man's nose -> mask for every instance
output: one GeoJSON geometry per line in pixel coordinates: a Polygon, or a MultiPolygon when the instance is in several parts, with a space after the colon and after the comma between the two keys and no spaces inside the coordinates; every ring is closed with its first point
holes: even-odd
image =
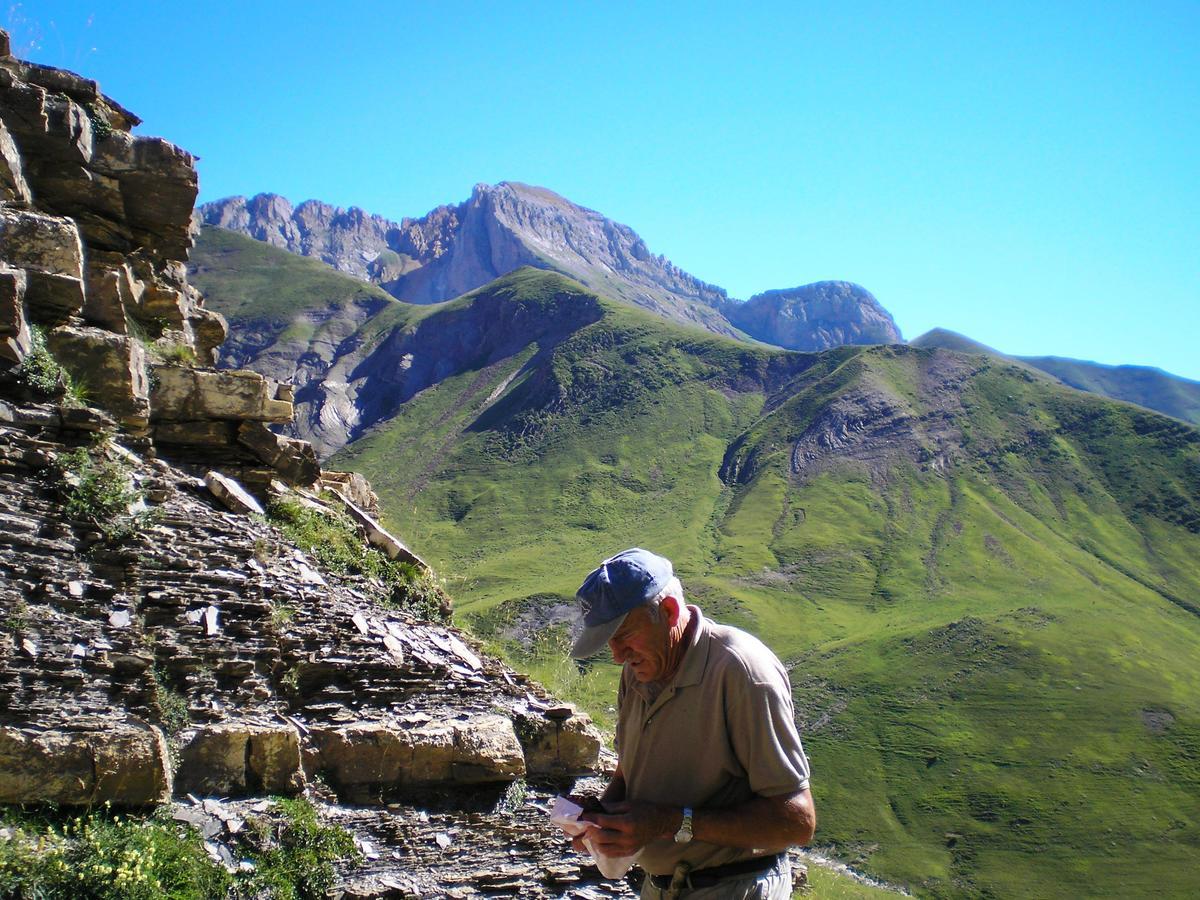
{"type": "Polygon", "coordinates": [[[609,642],[610,651],[612,655],[614,662],[619,664],[623,662],[624,650],[623,643],[615,639],[611,639],[609,642]]]}

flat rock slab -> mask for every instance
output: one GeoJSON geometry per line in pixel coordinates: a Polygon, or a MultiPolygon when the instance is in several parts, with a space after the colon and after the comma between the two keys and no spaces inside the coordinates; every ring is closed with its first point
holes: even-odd
{"type": "Polygon", "coordinates": [[[319,766],[339,788],[370,788],[382,791],[434,785],[469,785],[511,781],[526,774],[525,759],[510,718],[500,715],[483,715],[460,720],[430,722],[411,727],[382,723],[356,723],[333,729],[313,729],[312,736],[318,750],[319,766]]]}
{"type": "Polygon", "coordinates": [[[204,371],[181,366],[154,366],[155,386],[151,398],[154,421],[193,421],[211,419],[226,419],[284,423],[292,421],[293,403],[276,399],[279,385],[251,371],[204,371]]]}
{"type": "Polygon", "coordinates": [[[292,794],[303,789],[305,781],[301,766],[299,735],[296,727],[242,722],[223,722],[200,728],[184,735],[175,787],[178,793],[239,797],[262,792],[292,794]]]}
{"type": "Polygon", "coordinates": [[[107,801],[133,806],[165,802],[171,795],[171,772],[165,739],[157,728],[126,723],[111,723],[102,731],[74,731],[67,729],[43,729],[0,726],[0,803],[53,803],[65,805],[90,805],[107,801]]]}
{"type": "Polygon", "coordinates": [[[263,508],[256,499],[234,480],[216,471],[209,471],[204,478],[204,482],[212,494],[234,513],[265,515],[263,508]]]}

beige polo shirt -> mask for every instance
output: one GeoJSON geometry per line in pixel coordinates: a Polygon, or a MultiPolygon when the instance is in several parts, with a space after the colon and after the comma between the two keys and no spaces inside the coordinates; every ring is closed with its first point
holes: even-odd
{"type": "MultiPolygon", "coordinates": [[[[762,642],[743,631],[705,620],[696,606],[688,606],[697,623],[678,672],[653,701],[646,686],[638,682],[626,665],[619,686],[616,745],[629,799],[697,809],[731,807],[757,796],[775,796],[794,793],[809,786],[809,766],[795,726],[790,684],[782,664],[762,642]]],[[[686,860],[697,870],[753,857],[754,851],[694,841],[681,845],[668,838],[646,845],[637,863],[651,875],[671,874],[679,861],[686,860]]]]}

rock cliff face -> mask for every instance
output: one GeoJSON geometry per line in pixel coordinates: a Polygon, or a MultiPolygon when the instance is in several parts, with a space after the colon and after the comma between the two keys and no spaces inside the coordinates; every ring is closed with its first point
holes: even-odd
{"type": "Polygon", "coordinates": [[[391,222],[356,208],[345,211],[311,199],[293,208],[286,199],[271,194],[223,199],[200,207],[201,222],[233,230],[302,255],[317,257],[342,272],[378,283],[399,299],[417,303],[434,303],[464,294],[524,265],[557,270],[603,294],[655,311],[665,317],[733,335],[734,331],[719,310],[726,293],[680,270],[663,257],[651,254],[642,239],[631,229],[545,189],[513,182],[477,185],[465,203],[440,207],[421,218],[391,222]]]}
{"type": "Polygon", "coordinates": [[[423,218],[392,222],[356,208],[342,210],[311,199],[295,207],[275,194],[228,198],[203,205],[197,215],[204,224],[235,231],[297,254],[318,258],[342,272],[380,285],[399,300],[427,304],[457,297],[525,265],[560,271],[600,294],[721,334],[739,337],[739,329],[757,339],[792,349],[823,350],[837,345],[899,342],[900,334],[889,314],[866,289],[844,282],[827,282],[760,294],[745,303],[729,298],[725,290],[704,282],[652,252],[632,229],[573,203],[547,189],[505,181],[497,185],[476,184],[468,202],[436,208],[423,218]]]}
{"type": "Polygon", "coordinates": [[[769,291],[754,296],[744,303],[731,303],[726,306],[730,321],[751,336],[768,343],[795,350],[818,351],[845,344],[889,344],[902,342],[902,337],[891,316],[868,291],[855,284],[839,281],[826,281],[795,288],[769,291]]]}
{"type": "MultiPolygon", "coordinates": [[[[261,498],[281,496],[316,515],[341,517],[375,549],[421,573],[425,564],[373,519],[370,487],[354,476],[320,472],[311,446],[268,429],[293,417],[293,390],[255,373],[207,367],[226,329],[185,278],[195,174],[190,155],[158,139],[132,136],[134,117],[79,76],[14,60],[0,34],[0,804],[174,806],[175,818],[200,825],[216,847],[235,815],[213,799],[309,792],[325,816],[386,847],[359,870],[342,873],[350,896],[559,896],[599,877],[595,869],[564,850],[535,805],[564,780],[600,769],[600,738],[587,717],[550,699],[536,684],[473,650],[464,634],[396,605],[405,595],[372,576],[337,574],[295,546],[262,517],[261,498]],[[529,800],[496,801],[518,780],[530,781],[529,800]]],[[[597,897],[627,893],[618,883],[591,888],[597,897]]]]}

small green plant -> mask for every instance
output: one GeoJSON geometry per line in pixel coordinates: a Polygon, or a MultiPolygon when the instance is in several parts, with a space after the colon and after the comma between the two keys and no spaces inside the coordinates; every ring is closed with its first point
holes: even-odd
{"type": "Polygon", "coordinates": [[[104,116],[90,104],[84,106],[84,108],[91,123],[93,135],[96,140],[101,141],[106,139],[113,134],[115,130],[104,116]]]}
{"type": "Polygon", "coordinates": [[[38,399],[47,399],[60,397],[71,388],[72,382],[71,376],[57,361],[49,351],[44,332],[39,326],[31,326],[31,348],[16,373],[16,379],[33,393],[38,399]]]}
{"type": "Polygon", "coordinates": [[[59,455],[56,463],[65,512],[72,519],[88,521],[100,530],[108,541],[115,542],[131,537],[144,529],[152,515],[145,507],[143,493],[133,485],[131,468],[120,459],[105,457],[102,447],[94,451],[83,446],[59,455]]]}
{"type": "Polygon", "coordinates": [[[5,618],[3,627],[5,631],[16,634],[21,633],[28,629],[31,623],[30,615],[28,606],[23,599],[18,599],[10,608],[5,618]]]}
{"type": "Polygon", "coordinates": [[[87,407],[90,396],[90,391],[86,381],[81,378],[72,377],[67,380],[63,401],[65,405],[80,408],[87,407]]]}
{"type": "Polygon", "coordinates": [[[190,715],[187,701],[183,694],[173,687],[167,673],[159,668],[154,668],[153,675],[156,687],[156,695],[161,721],[167,734],[176,735],[190,724],[190,715]]]}
{"type": "Polygon", "coordinates": [[[524,779],[519,778],[510,783],[496,806],[496,812],[512,812],[523,806],[528,794],[528,787],[524,779]]]}
{"type": "Polygon", "coordinates": [[[384,604],[408,610],[421,617],[433,620],[445,620],[450,604],[449,598],[432,574],[421,570],[413,564],[390,559],[382,552],[366,543],[353,523],[344,515],[320,512],[284,497],[268,505],[268,517],[282,529],[287,538],[315,556],[324,568],[339,574],[358,574],[377,579],[384,585],[387,593],[381,600],[384,604]]]}
{"type": "Polygon", "coordinates": [[[11,808],[2,815],[10,836],[0,842],[0,896],[72,900],[81,897],[130,900],[201,900],[228,895],[233,878],[207,856],[198,831],[171,821],[167,812],[144,818],[122,816],[105,807],[72,817],[51,813],[29,813],[11,808]]]}
{"type": "Polygon", "coordinates": [[[275,809],[281,814],[279,819],[260,818],[250,821],[252,841],[259,846],[250,852],[256,866],[245,887],[249,896],[266,896],[281,900],[317,900],[324,897],[336,880],[335,861],[359,858],[352,836],[341,828],[322,825],[312,804],[301,798],[276,798],[275,809]]]}
{"type": "Polygon", "coordinates": [[[193,366],[198,362],[194,348],[181,340],[171,340],[166,333],[170,325],[164,319],[156,318],[148,324],[140,320],[129,318],[128,325],[129,335],[140,343],[151,361],[175,365],[193,366]],[[151,328],[157,333],[158,337],[151,335],[151,328]]]}
{"type": "Polygon", "coordinates": [[[163,362],[173,364],[187,366],[194,366],[197,362],[197,357],[194,349],[186,344],[181,342],[163,345],[159,345],[159,355],[163,362]]]}
{"type": "Polygon", "coordinates": [[[285,604],[277,604],[273,606],[271,614],[271,622],[277,628],[284,626],[291,622],[295,618],[296,612],[294,608],[285,604]]]}
{"type": "Polygon", "coordinates": [[[193,827],[174,822],[165,808],[147,817],[114,812],[108,805],[75,815],[46,811],[33,812],[11,807],[0,812],[6,835],[0,838],[0,897],[37,898],[41,900],[76,900],[83,897],[110,900],[207,900],[214,898],[270,898],[274,900],[313,900],[324,898],[336,879],[335,862],[359,858],[350,834],[341,828],[320,824],[315,808],[304,799],[276,799],[273,813],[250,820],[233,852],[250,860],[252,869],[231,873],[208,856],[201,835],[193,827]]]}

